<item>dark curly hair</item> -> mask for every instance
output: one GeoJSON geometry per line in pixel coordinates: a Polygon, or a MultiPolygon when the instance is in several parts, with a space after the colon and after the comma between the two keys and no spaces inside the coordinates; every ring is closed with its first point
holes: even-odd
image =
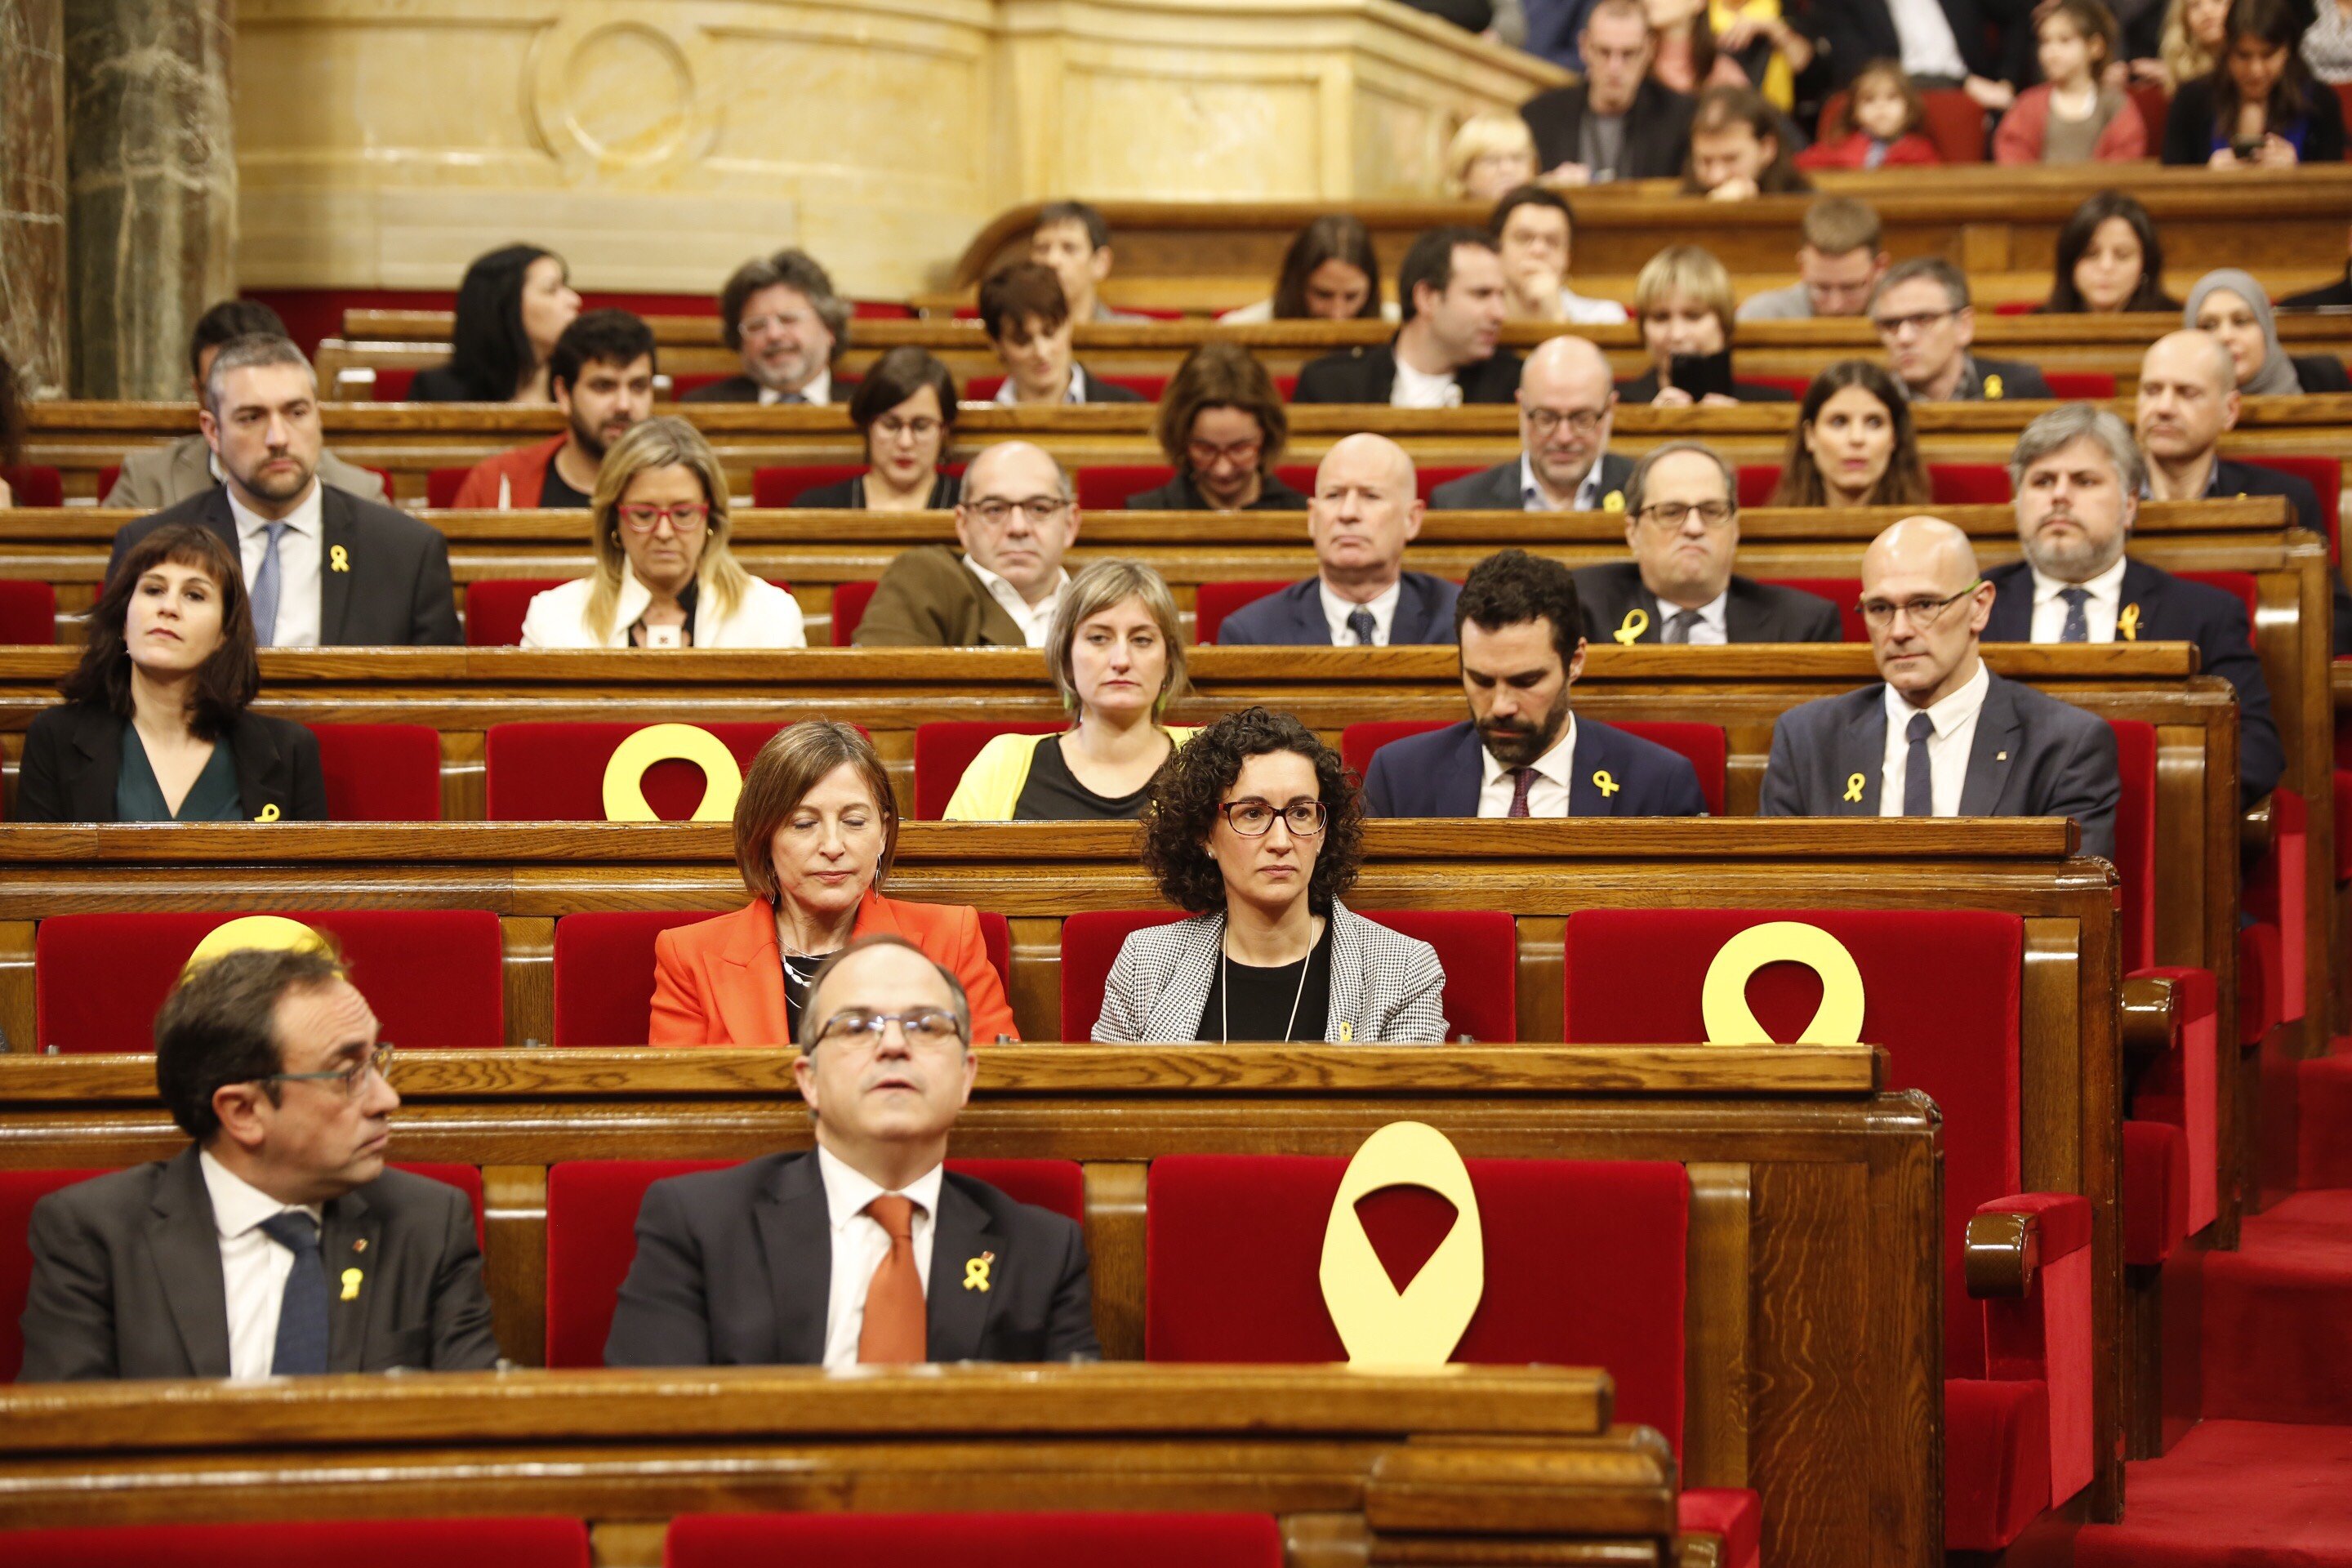
{"type": "Polygon", "coordinates": [[[1256,706],[1219,717],[1181,746],[1160,774],[1141,816],[1144,840],[1141,859],[1167,899],[1194,915],[1223,911],[1227,902],[1223,874],[1206,847],[1225,792],[1233,787],[1246,759],[1278,752],[1293,752],[1312,763],[1328,817],[1308,888],[1309,908],[1327,914],[1337,898],[1352,888],[1362,859],[1363,816],[1358,782],[1336,753],[1295,717],[1256,706]]]}

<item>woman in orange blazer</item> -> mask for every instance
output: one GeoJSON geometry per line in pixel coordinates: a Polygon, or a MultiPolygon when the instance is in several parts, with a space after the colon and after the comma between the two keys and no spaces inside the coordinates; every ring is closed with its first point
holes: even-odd
{"type": "Polygon", "coordinates": [[[900,934],[958,977],[969,1000],[972,1042],[1019,1037],[1003,986],[985,953],[978,913],[971,907],[911,904],[886,898],[877,890],[895,857],[898,824],[886,768],[865,737],[851,725],[809,721],[783,729],[765,744],[750,768],[734,816],[737,860],[753,900],[737,912],[659,933],[650,1030],[653,1046],[783,1046],[796,1043],[801,1003],[819,963],[852,939],[880,931],[900,934]]]}

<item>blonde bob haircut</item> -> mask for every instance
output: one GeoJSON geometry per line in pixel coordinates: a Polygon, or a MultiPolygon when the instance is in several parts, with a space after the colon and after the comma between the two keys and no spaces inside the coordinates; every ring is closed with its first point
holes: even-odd
{"type": "Polygon", "coordinates": [[[662,416],[635,426],[607,450],[590,506],[594,526],[595,571],[583,621],[599,644],[610,637],[628,563],[621,536],[620,506],[633,479],[649,470],[669,467],[688,468],[699,480],[709,511],[697,575],[700,594],[709,596],[718,619],[732,616],[750,589],[750,578],[730,553],[728,486],[723,468],[701,434],[685,419],[662,416]]]}
{"type": "Polygon", "coordinates": [[[1686,296],[1699,302],[1717,318],[1727,343],[1732,334],[1734,317],[1734,292],[1728,274],[1721,262],[1704,247],[1692,245],[1673,245],[1661,249],[1644,264],[1637,277],[1634,297],[1635,320],[1643,320],[1675,296],[1686,296]]]}
{"type": "Polygon", "coordinates": [[[774,905],[781,892],[773,871],[772,844],[775,834],[811,791],[836,768],[848,764],[866,788],[883,819],[884,844],[871,886],[881,889],[894,863],[899,831],[899,817],[887,770],[866,736],[852,724],[815,719],[792,724],[770,738],[757,753],[744,779],[733,819],[736,860],[745,886],[756,897],[774,905]]]}
{"type": "Polygon", "coordinates": [[[1466,197],[1468,173],[1480,157],[1517,152],[1536,163],[1536,148],[1528,123],[1516,111],[1486,110],[1474,114],[1464,121],[1452,139],[1445,153],[1444,173],[1446,194],[1456,198],[1466,197]]]}
{"type": "Polygon", "coordinates": [[[1084,622],[1131,598],[1140,601],[1158,626],[1167,650],[1165,678],[1151,709],[1155,723],[1169,705],[1188,691],[1186,659],[1177,608],[1166,582],[1157,571],[1142,562],[1124,558],[1103,558],[1088,564],[1072,579],[1063,595],[1045,644],[1049,677],[1060,693],[1066,710],[1076,717],[1081,710],[1072,668],[1073,649],[1077,630],[1084,622]]]}

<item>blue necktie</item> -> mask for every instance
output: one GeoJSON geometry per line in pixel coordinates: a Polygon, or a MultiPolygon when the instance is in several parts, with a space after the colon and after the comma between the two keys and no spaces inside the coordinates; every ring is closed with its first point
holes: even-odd
{"type": "Polygon", "coordinates": [[[281,521],[266,524],[268,537],[263,558],[251,586],[251,610],[257,646],[274,647],[281,584],[280,541],[289,525],[281,521]]]}
{"type": "Polygon", "coordinates": [[[1904,815],[1907,816],[1934,816],[1932,771],[1927,748],[1927,741],[1933,731],[1933,721],[1926,712],[1913,714],[1906,728],[1908,745],[1904,797],[1904,815]]]}
{"type": "Polygon", "coordinates": [[[1349,613],[1347,621],[1347,627],[1357,646],[1375,646],[1376,620],[1370,610],[1360,606],[1349,613]]]}
{"type": "Polygon", "coordinates": [[[270,1371],[273,1375],[316,1374],[327,1372],[329,1339],[329,1295],[317,1225],[304,1213],[288,1211],[262,1222],[260,1229],[293,1254],[293,1263],[284,1288],[270,1371]]]}
{"type": "Polygon", "coordinates": [[[2086,589],[2076,585],[2061,589],[2059,595],[2067,606],[2060,638],[2063,643],[2085,643],[2089,640],[2085,606],[2089,595],[2086,589]]]}

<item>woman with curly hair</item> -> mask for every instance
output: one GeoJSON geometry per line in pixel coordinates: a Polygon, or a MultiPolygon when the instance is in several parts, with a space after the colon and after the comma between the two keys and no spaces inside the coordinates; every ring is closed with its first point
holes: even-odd
{"type": "Polygon", "coordinates": [[[1433,949],[1353,913],[1340,901],[1360,866],[1363,819],[1357,784],[1337,755],[1295,718],[1256,706],[1216,720],[1181,749],[1160,776],[1144,814],[1143,860],[1165,896],[1193,917],[1129,935],[1108,979],[1093,1038],[1104,1042],[1265,1041],[1439,1042],[1447,1038],[1442,1000],[1444,976],[1433,949]]]}

